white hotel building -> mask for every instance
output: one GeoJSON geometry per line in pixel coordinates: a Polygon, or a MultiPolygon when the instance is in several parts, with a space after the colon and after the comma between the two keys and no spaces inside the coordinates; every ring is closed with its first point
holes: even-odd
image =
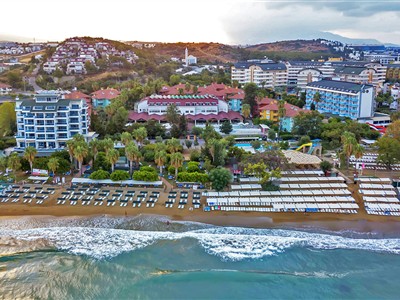
{"type": "Polygon", "coordinates": [[[284,63],[276,63],[266,62],[258,60],[251,60],[253,61],[239,62],[231,67],[231,77],[232,81],[236,81],[241,84],[250,83],[254,83],[261,87],[268,88],[273,88],[287,85],[287,69],[284,63]]]}
{"type": "Polygon", "coordinates": [[[17,144],[16,151],[21,152],[28,146],[34,146],[39,152],[45,152],[49,153],[59,150],[63,150],[66,145],[66,142],[76,134],[80,134],[86,137],[87,140],[93,137],[94,133],[88,133],[88,117],[86,101],[81,99],[77,100],[64,99],[57,91],[43,91],[35,96],[34,99],[22,100],[17,99],[15,108],[17,121],[17,133],[16,138],[17,144]]]}

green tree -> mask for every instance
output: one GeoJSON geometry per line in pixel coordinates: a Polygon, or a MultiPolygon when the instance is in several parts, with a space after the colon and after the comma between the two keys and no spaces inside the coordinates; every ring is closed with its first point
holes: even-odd
{"type": "Polygon", "coordinates": [[[18,157],[18,153],[14,152],[8,157],[8,168],[12,170],[14,175],[15,183],[16,181],[16,173],[21,167],[21,160],[19,156],[18,157]]]}
{"type": "Polygon", "coordinates": [[[179,140],[175,138],[172,138],[166,141],[167,150],[171,153],[171,154],[180,151],[181,149],[180,141],[179,140]]]}
{"type": "Polygon", "coordinates": [[[242,106],[242,114],[245,120],[249,118],[251,114],[251,109],[250,104],[244,103],[242,106]]]}
{"type": "Polygon", "coordinates": [[[179,126],[180,114],[181,116],[180,112],[175,104],[170,104],[172,105],[168,105],[165,117],[168,123],[179,126]]]}
{"type": "Polygon", "coordinates": [[[321,162],[320,165],[321,170],[325,173],[328,171],[331,171],[333,166],[329,161],[325,161],[325,160],[321,162]]]}
{"type": "Polygon", "coordinates": [[[191,140],[185,140],[185,144],[188,150],[189,149],[190,149],[192,145],[193,144],[191,140]]]}
{"type": "Polygon", "coordinates": [[[222,140],[214,139],[209,141],[209,150],[212,157],[214,166],[222,166],[225,164],[226,150],[226,141],[222,140]]]}
{"type": "Polygon", "coordinates": [[[246,83],[244,87],[244,92],[245,94],[243,102],[249,105],[252,112],[254,112],[255,109],[257,105],[256,100],[257,94],[259,90],[256,84],[254,83],[246,83]]]}
{"type": "Polygon", "coordinates": [[[232,182],[233,178],[233,177],[230,171],[222,167],[218,167],[210,171],[209,178],[212,184],[212,188],[216,190],[217,191],[221,191],[226,187],[227,187],[230,182],[232,182]]]}
{"type": "Polygon", "coordinates": [[[89,154],[89,150],[87,144],[84,142],[78,142],[75,149],[74,148],[73,154],[76,159],[78,162],[80,173],[81,177],[82,175],[82,165],[83,161],[87,156],[89,154]]]}
{"type": "Polygon", "coordinates": [[[187,133],[187,121],[185,115],[181,114],[183,115],[180,115],[179,120],[179,126],[180,136],[185,136],[187,133]]]}
{"type": "Polygon", "coordinates": [[[294,117],[294,123],[292,133],[298,135],[302,136],[304,135],[308,135],[312,138],[321,138],[322,124],[323,116],[317,111],[312,111],[310,112],[299,112],[299,114],[294,117]]]}
{"type": "Polygon", "coordinates": [[[58,171],[59,165],[59,159],[57,157],[53,157],[49,159],[47,164],[48,168],[53,174],[55,176],[57,169],[58,171]]]}
{"type": "Polygon", "coordinates": [[[306,135],[304,136],[302,136],[297,143],[298,146],[300,146],[304,144],[310,143],[311,141],[310,137],[306,135]]]}
{"type": "Polygon", "coordinates": [[[166,152],[162,150],[155,153],[155,162],[160,169],[160,174],[162,174],[162,169],[166,162],[167,158],[167,154],[166,152]]]}
{"type": "Polygon", "coordinates": [[[133,162],[139,163],[140,159],[141,159],[142,155],[137,146],[137,145],[132,142],[131,142],[127,144],[125,148],[125,154],[127,158],[130,163],[130,174],[132,174],[132,170],[133,162]]]}
{"type": "Polygon", "coordinates": [[[341,157],[345,159],[347,168],[349,168],[349,160],[351,155],[356,155],[354,156],[358,157],[362,156],[362,148],[358,143],[356,139],[354,134],[346,131],[347,132],[344,132],[341,138],[342,146],[343,144],[343,149],[341,153],[341,157]]]}
{"type": "Polygon", "coordinates": [[[203,129],[199,127],[192,127],[192,131],[191,129],[192,134],[197,136],[198,137],[202,135],[203,131],[203,129]]]}
{"type": "Polygon", "coordinates": [[[16,121],[15,104],[10,102],[6,102],[0,105],[0,137],[8,136],[13,134],[16,130],[16,121]]]}
{"type": "Polygon", "coordinates": [[[31,173],[33,170],[33,162],[37,154],[37,149],[31,146],[27,146],[29,147],[26,147],[24,152],[23,157],[24,158],[29,162],[31,173]]]}
{"type": "Polygon", "coordinates": [[[286,115],[285,101],[283,100],[279,100],[278,103],[278,108],[279,124],[279,131],[282,131],[282,125],[283,119],[286,115]]]}
{"type": "Polygon", "coordinates": [[[112,172],[114,172],[114,169],[115,165],[119,158],[119,151],[115,149],[111,149],[106,155],[106,158],[109,163],[110,163],[112,172]]]}
{"type": "Polygon", "coordinates": [[[132,135],[128,132],[123,132],[121,135],[121,141],[124,146],[125,146],[133,140],[133,139],[132,135]]]}
{"type": "Polygon", "coordinates": [[[229,121],[225,121],[221,124],[220,129],[220,131],[225,134],[228,135],[232,132],[233,128],[231,123],[229,121]]]}
{"type": "Polygon", "coordinates": [[[100,144],[98,140],[96,138],[92,139],[89,143],[89,147],[91,150],[91,152],[93,156],[93,161],[95,161],[98,153],[99,151],[100,144]]]}
{"type": "Polygon", "coordinates": [[[272,129],[271,128],[268,132],[268,139],[273,140],[277,139],[276,138],[276,131],[272,129]]]}
{"type": "Polygon", "coordinates": [[[317,109],[318,109],[318,105],[321,99],[321,96],[319,92],[316,92],[313,97],[313,104],[314,102],[317,109]]]}
{"type": "Polygon", "coordinates": [[[389,137],[398,140],[396,141],[400,141],[400,120],[396,120],[396,121],[389,125],[386,130],[386,134],[385,135],[389,137]]]}
{"type": "Polygon", "coordinates": [[[114,141],[112,139],[108,138],[107,138],[101,141],[101,147],[104,151],[107,154],[110,150],[114,149],[114,141]]]}
{"type": "Polygon", "coordinates": [[[382,136],[384,137],[379,138],[375,144],[374,145],[378,147],[378,155],[377,162],[378,162],[385,165],[388,169],[392,169],[393,165],[398,164],[400,163],[400,141],[391,137],[387,136],[382,136]]]}
{"type": "Polygon", "coordinates": [[[140,147],[142,144],[142,143],[147,136],[147,132],[146,128],[142,127],[140,127],[132,132],[132,134],[139,145],[140,147]]]}
{"type": "Polygon", "coordinates": [[[174,152],[176,153],[172,153],[170,159],[170,165],[174,167],[175,169],[175,179],[177,178],[178,170],[182,165],[184,161],[184,159],[183,155],[179,152],[174,152]]]}

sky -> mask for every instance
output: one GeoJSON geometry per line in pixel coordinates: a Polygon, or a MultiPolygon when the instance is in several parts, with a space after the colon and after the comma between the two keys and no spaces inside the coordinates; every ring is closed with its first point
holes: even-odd
{"type": "Polygon", "coordinates": [[[242,1],[212,0],[192,1],[112,0],[1,0],[0,39],[17,36],[27,38],[31,40],[58,41],[75,36],[90,36],[129,41],[186,42],[217,42],[229,44],[255,44],[280,40],[324,38],[333,39],[338,35],[354,39],[374,39],[384,43],[400,44],[400,0],[355,0],[351,1],[341,0],[332,1],[310,0],[299,1],[295,0],[242,1]]]}

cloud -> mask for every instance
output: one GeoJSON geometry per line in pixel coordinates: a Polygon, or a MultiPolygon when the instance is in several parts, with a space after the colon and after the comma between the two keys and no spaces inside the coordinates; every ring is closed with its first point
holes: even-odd
{"type": "Polygon", "coordinates": [[[326,3],[307,2],[307,5],[302,5],[300,1],[286,1],[284,2],[270,1],[268,2],[249,3],[245,5],[231,6],[230,11],[226,15],[223,22],[224,28],[232,43],[249,44],[268,42],[278,40],[297,39],[332,38],[332,33],[346,36],[351,38],[376,39],[385,42],[389,42],[400,43],[400,38],[395,32],[400,22],[400,17],[398,12],[380,12],[364,17],[345,14],[339,10],[341,3],[335,3],[335,10],[326,3]]]}
{"type": "Polygon", "coordinates": [[[287,6],[304,6],[311,7],[316,10],[321,10],[327,8],[339,12],[345,16],[360,17],[364,17],[373,15],[384,12],[400,12],[400,2],[397,0],[378,0],[374,1],[370,0],[349,0],[351,1],[341,0],[326,1],[312,0],[301,1],[295,0],[269,0],[265,1],[265,5],[270,8],[277,8],[287,6]]]}

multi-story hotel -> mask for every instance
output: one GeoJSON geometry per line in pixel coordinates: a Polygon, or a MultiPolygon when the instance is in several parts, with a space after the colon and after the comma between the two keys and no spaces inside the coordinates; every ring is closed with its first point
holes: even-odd
{"type": "Polygon", "coordinates": [[[76,134],[81,134],[88,139],[92,138],[94,133],[88,133],[88,108],[85,99],[64,99],[63,96],[56,91],[44,91],[35,95],[34,99],[24,100],[26,99],[17,99],[15,108],[17,121],[17,133],[16,138],[17,144],[16,151],[23,151],[26,147],[31,146],[35,147],[39,152],[46,152],[50,153],[57,150],[62,150],[66,146],[66,142],[76,134]]]}
{"type": "Polygon", "coordinates": [[[141,100],[137,106],[137,111],[130,112],[129,116],[129,120],[139,122],[150,120],[164,121],[168,106],[174,104],[181,114],[186,116],[187,120],[195,123],[199,122],[214,121],[218,123],[225,120],[230,121],[238,121],[243,120],[239,112],[229,111],[229,107],[227,102],[211,95],[152,95],[141,100]]]}
{"type": "Polygon", "coordinates": [[[285,64],[281,63],[276,63],[266,62],[259,60],[251,60],[253,61],[240,62],[236,63],[231,69],[231,77],[232,81],[236,81],[241,84],[250,83],[254,83],[261,87],[268,88],[273,88],[287,85],[287,70],[285,64]]]}
{"type": "Polygon", "coordinates": [[[232,67],[231,80],[236,80],[242,84],[253,82],[259,86],[263,86],[267,88],[273,88],[280,86],[297,87],[304,90],[308,83],[326,79],[331,79],[372,85],[377,89],[382,87],[386,79],[386,73],[387,67],[379,63],[367,62],[333,61],[287,61],[284,63],[275,63],[259,61],[255,61],[239,62],[232,67]]]}
{"type": "Polygon", "coordinates": [[[360,84],[349,82],[330,80],[321,80],[321,81],[309,83],[306,88],[306,108],[310,110],[312,103],[319,112],[328,114],[337,115],[343,117],[348,117],[352,119],[364,118],[368,118],[373,115],[375,94],[373,85],[360,84]],[[319,97],[315,97],[315,93],[319,93],[319,97]]]}

